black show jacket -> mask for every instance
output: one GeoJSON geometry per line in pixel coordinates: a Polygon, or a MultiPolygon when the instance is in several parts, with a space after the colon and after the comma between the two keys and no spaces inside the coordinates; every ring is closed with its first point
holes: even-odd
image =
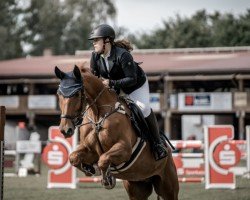
{"type": "Polygon", "coordinates": [[[121,88],[127,95],[131,93],[142,86],[146,80],[146,76],[143,70],[139,67],[138,63],[134,62],[132,55],[125,49],[114,46],[112,46],[110,54],[108,60],[110,71],[107,70],[104,58],[101,55],[94,52],[92,54],[90,63],[90,67],[93,74],[99,77],[102,77],[110,80],[110,87],[114,88],[118,94],[121,88]]]}

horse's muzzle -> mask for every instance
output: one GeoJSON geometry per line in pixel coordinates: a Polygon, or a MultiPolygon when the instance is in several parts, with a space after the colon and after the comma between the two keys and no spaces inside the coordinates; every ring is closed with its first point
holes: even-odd
{"type": "Polygon", "coordinates": [[[64,129],[60,129],[61,133],[63,134],[65,138],[69,138],[70,137],[74,134],[74,130],[71,128],[69,128],[65,131],[64,129]]]}

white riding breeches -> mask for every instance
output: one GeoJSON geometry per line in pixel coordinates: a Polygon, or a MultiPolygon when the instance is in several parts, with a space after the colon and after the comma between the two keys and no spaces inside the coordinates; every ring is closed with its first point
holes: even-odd
{"type": "Polygon", "coordinates": [[[127,96],[137,104],[141,110],[145,118],[149,116],[151,112],[150,102],[150,98],[149,87],[148,80],[146,80],[146,82],[139,88],[128,95],[127,96]]]}

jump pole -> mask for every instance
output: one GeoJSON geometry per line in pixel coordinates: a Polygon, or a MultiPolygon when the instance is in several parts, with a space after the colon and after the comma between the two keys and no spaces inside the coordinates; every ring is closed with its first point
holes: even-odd
{"type": "Polygon", "coordinates": [[[3,200],[3,191],[4,175],[3,177],[4,171],[4,134],[5,118],[5,108],[4,106],[0,106],[0,200],[3,200]]]}
{"type": "Polygon", "coordinates": [[[250,179],[250,126],[246,126],[246,133],[247,147],[247,171],[246,178],[250,179]]]}

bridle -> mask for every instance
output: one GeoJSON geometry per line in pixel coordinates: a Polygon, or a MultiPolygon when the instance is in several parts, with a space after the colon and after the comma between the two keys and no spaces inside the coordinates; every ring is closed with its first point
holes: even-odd
{"type": "Polygon", "coordinates": [[[93,106],[103,93],[104,92],[106,88],[104,86],[103,88],[98,94],[91,104],[87,106],[87,98],[84,91],[84,88],[81,89],[81,103],[80,101],[81,106],[78,113],[80,114],[73,116],[66,114],[61,114],[60,118],[63,119],[67,119],[71,120],[71,121],[75,127],[78,127],[84,125],[83,123],[82,125],[82,121],[85,114],[90,107],[93,106]]]}
{"type": "MultiPolygon", "coordinates": [[[[60,118],[63,119],[70,119],[76,129],[80,127],[88,124],[92,124],[94,126],[95,132],[95,136],[99,146],[102,152],[104,152],[104,150],[101,143],[99,138],[98,135],[100,131],[103,127],[104,122],[106,119],[107,118],[114,113],[119,112],[123,114],[127,114],[122,104],[118,102],[116,104],[114,109],[104,115],[104,117],[101,117],[97,122],[92,119],[88,116],[87,115],[88,121],[89,122],[83,123],[82,124],[83,119],[87,112],[89,108],[91,108],[97,101],[101,96],[106,89],[109,89],[104,86],[103,88],[98,94],[92,102],[87,107],[87,98],[85,94],[84,96],[84,89],[81,90],[81,106],[79,110],[81,110],[78,115],[73,116],[65,114],[61,114],[60,118]]],[[[101,105],[103,106],[107,106],[111,107],[113,106],[107,105],[101,105]]]]}
{"type": "MultiPolygon", "coordinates": [[[[111,115],[117,112],[121,113],[126,115],[125,109],[121,103],[117,102],[114,109],[107,113],[96,122],[88,116],[87,115],[88,121],[89,122],[83,123],[82,124],[83,119],[89,108],[94,105],[101,96],[105,90],[105,89],[108,89],[104,86],[103,88],[98,94],[92,102],[87,107],[87,98],[85,94],[84,93],[84,86],[81,90],[81,105],[79,114],[74,116],[69,115],[65,114],[61,114],[60,118],[63,119],[70,119],[75,128],[80,128],[80,127],[88,124],[92,124],[94,128],[95,129],[94,134],[95,137],[101,152],[104,153],[105,151],[99,137],[99,133],[100,131],[103,127],[104,121],[111,115]]],[[[86,172],[90,173],[91,168],[88,169],[88,166],[83,166],[81,163],[81,167],[83,171],[88,171],[86,172]]],[[[115,170],[118,171],[116,167],[117,166],[112,165],[115,170]]],[[[104,106],[108,106],[112,108],[112,106],[108,105],[101,105],[104,106]]],[[[110,164],[109,169],[111,166],[110,164]]]]}

